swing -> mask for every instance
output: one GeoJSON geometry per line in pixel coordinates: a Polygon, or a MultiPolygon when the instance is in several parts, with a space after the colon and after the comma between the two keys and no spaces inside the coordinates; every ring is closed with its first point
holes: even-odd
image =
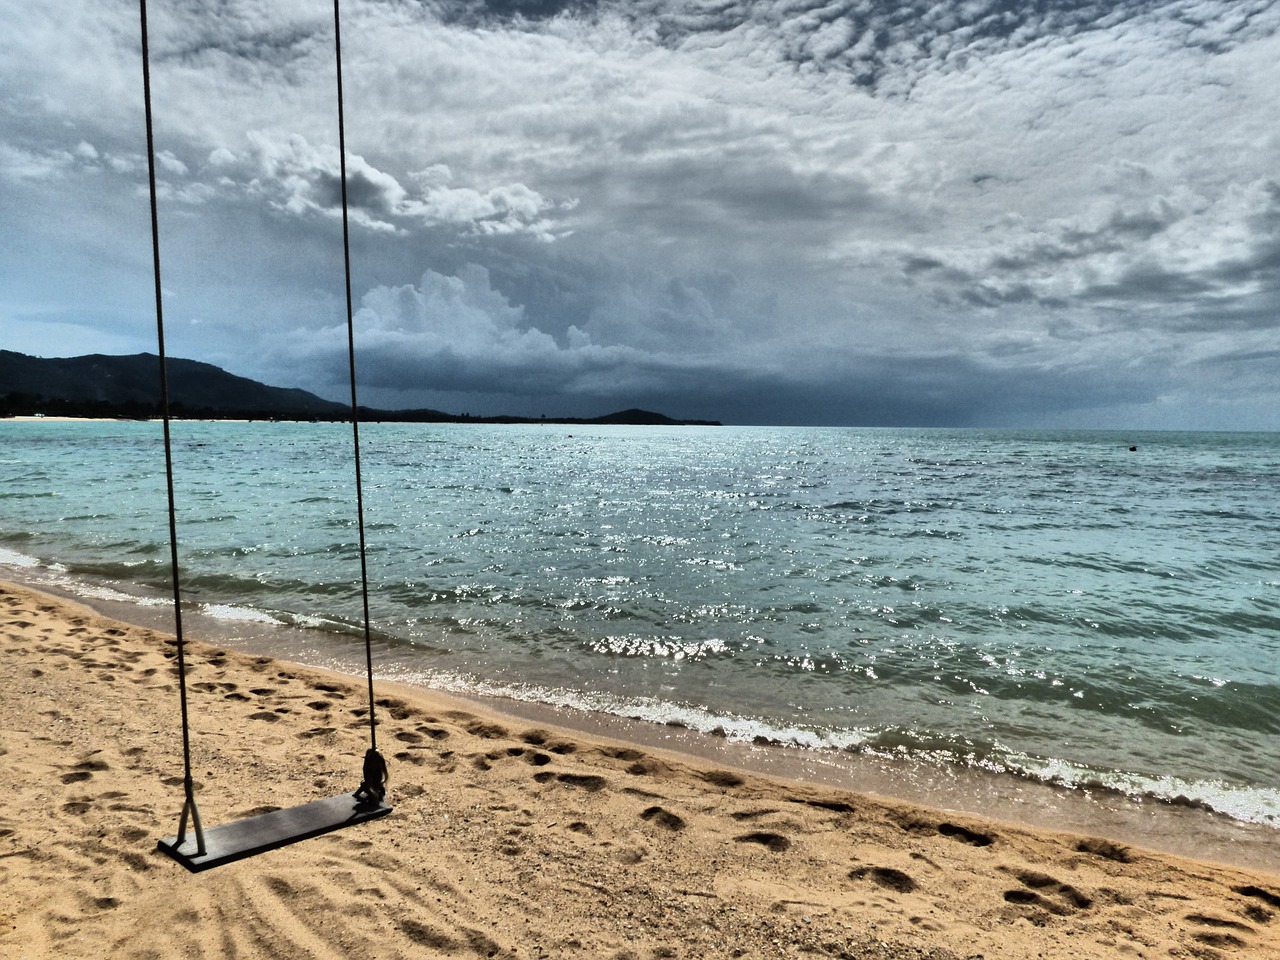
{"type": "Polygon", "coordinates": [[[150,193],[159,368],[168,501],[168,514],[184,765],[184,803],[176,836],[158,841],[158,848],[194,873],[386,815],[393,809],[385,802],[387,766],[377,748],[366,553],[355,371],[341,60],[339,0],[334,0],[334,13],[340,167],[341,173],[349,368],[367,683],[368,687],[370,745],[364,757],[361,783],[355,791],[236,821],[204,830],[195,800],[191,758],[184,640],[182,625],[167,372],[162,304],[154,140],[152,118],[146,0],[140,0],[141,39],[150,193]],[[186,831],[190,819],[193,833],[186,831]]]}

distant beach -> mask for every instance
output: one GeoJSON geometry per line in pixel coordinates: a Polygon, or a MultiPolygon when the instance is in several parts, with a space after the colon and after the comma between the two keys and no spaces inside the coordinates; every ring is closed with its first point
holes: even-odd
{"type": "Polygon", "coordinates": [[[100,422],[116,422],[116,418],[103,418],[35,415],[17,415],[8,417],[0,418],[0,424],[8,423],[49,422],[87,422],[91,423],[100,422]]]}

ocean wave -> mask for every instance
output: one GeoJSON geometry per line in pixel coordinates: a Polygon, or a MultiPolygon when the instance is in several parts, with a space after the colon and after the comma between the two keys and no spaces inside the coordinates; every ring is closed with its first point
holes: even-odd
{"type": "Polygon", "coordinates": [[[1103,792],[1124,797],[1136,802],[1155,802],[1209,811],[1241,822],[1280,828],[1280,789],[1251,785],[1232,784],[1222,780],[1193,780],[1170,776],[1155,776],[1117,771],[1094,770],[1060,759],[1048,760],[1010,755],[1000,758],[999,764],[1009,773],[1052,786],[1083,792],[1103,792]]]}
{"type": "Polygon", "coordinates": [[[814,748],[843,748],[858,736],[834,735],[799,726],[778,725],[760,718],[714,713],[698,706],[648,697],[632,697],[606,693],[481,678],[464,672],[445,669],[425,669],[401,668],[392,678],[400,682],[412,683],[449,692],[536,703],[591,713],[599,713],[686,729],[741,742],[814,748]]]}
{"type": "Polygon", "coordinates": [[[158,607],[172,604],[172,599],[160,596],[151,596],[125,592],[109,585],[88,583],[81,579],[63,581],[63,585],[69,588],[76,594],[86,599],[113,602],[129,603],[145,607],[158,607]]]}
{"type": "Polygon", "coordinates": [[[281,625],[282,621],[263,611],[254,608],[222,603],[202,603],[198,606],[202,613],[215,619],[228,621],[275,625],[281,625]]]}
{"type": "Polygon", "coordinates": [[[28,569],[41,566],[42,562],[37,558],[0,546],[0,566],[6,566],[15,568],[28,569]]]}
{"type": "Polygon", "coordinates": [[[1006,749],[998,744],[898,728],[828,730],[780,722],[766,718],[714,712],[698,706],[648,697],[635,697],[480,678],[461,671],[401,668],[391,679],[456,693],[528,702],[676,727],[744,744],[815,751],[838,751],[901,763],[916,776],[928,776],[930,768],[941,774],[947,767],[962,767],[1081,793],[1105,793],[1140,803],[1152,802],[1207,811],[1246,823],[1280,828],[1280,789],[1205,779],[1196,780],[1093,768],[1062,759],[1035,757],[1006,749]]]}

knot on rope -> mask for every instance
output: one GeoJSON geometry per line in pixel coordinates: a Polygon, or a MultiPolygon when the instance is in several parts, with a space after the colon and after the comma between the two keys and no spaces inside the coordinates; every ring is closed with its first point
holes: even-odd
{"type": "Polygon", "coordinates": [[[363,763],[362,782],[353,795],[359,801],[368,801],[381,802],[385,796],[389,774],[386,762],[377,749],[371,748],[366,751],[363,763]]]}

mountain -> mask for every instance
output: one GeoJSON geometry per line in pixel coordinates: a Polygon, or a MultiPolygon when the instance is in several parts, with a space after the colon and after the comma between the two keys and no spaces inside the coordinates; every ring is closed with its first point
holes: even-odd
{"type": "MultiPolygon", "coordinates": [[[[146,353],[129,356],[92,355],[70,358],[39,358],[0,349],[0,417],[35,414],[114,418],[154,418],[162,415],[157,356],[146,353]]],[[[171,416],[181,419],[233,419],[344,420],[350,417],[350,405],[332,402],[300,389],[275,387],[231,374],[211,364],[178,358],[166,359],[171,416]]],[[[360,407],[361,421],[424,422],[625,424],[634,425],[719,425],[713,421],[681,421],[648,411],[632,409],[592,419],[459,416],[428,409],[390,411],[360,407]]]]}
{"type": "Polygon", "coordinates": [[[688,420],[676,420],[665,415],[634,408],[583,421],[590,424],[611,425],[693,425],[720,426],[720,422],[710,421],[688,420]]]}
{"type": "MultiPolygon", "coordinates": [[[[129,356],[92,355],[70,358],[38,358],[0,349],[0,414],[37,413],[64,415],[120,417],[155,417],[161,415],[158,357],[146,353],[129,356]]],[[[229,373],[211,364],[171,357],[167,362],[171,413],[176,417],[201,418],[341,418],[349,415],[349,406],[324,400],[303,390],[273,387],[229,373]]]]}

